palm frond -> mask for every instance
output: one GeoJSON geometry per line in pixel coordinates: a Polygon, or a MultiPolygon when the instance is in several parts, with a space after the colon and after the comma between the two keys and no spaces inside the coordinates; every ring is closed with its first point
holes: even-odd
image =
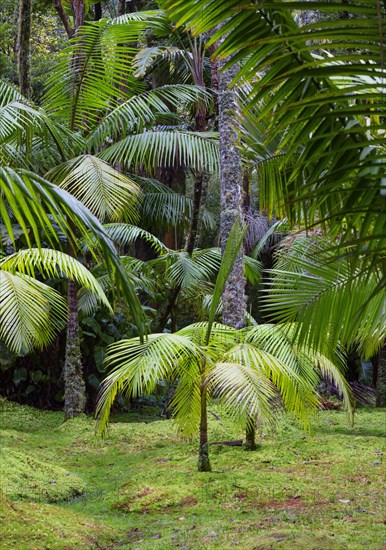
{"type": "Polygon", "coordinates": [[[181,107],[187,108],[193,104],[193,105],[200,101],[207,103],[210,101],[210,95],[206,90],[197,86],[177,84],[175,85],[167,85],[135,95],[116,107],[106,115],[90,134],[87,139],[87,147],[96,149],[102,145],[106,140],[110,141],[130,132],[136,134],[153,125],[162,118],[174,118],[177,116],[171,112],[170,105],[178,104],[181,107]]]}
{"type": "Polygon", "coordinates": [[[131,77],[131,61],[136,49],[127,45],[136,43],[141,33],[146,27],[146,21],[138,19],[130,21],[126,24],[102,19],[101,21],[89,23],[81,28],[71,40],[71,45],[62,52],[60,61],[48,82],[44,103],[47,110],[54,119],[65,123],[71,129],[90,129],[95,125],[101,113],[105,111],[108,106],[113,107],[118,106],[118,99],[122,94],[122,83],[124,78],[125,87],[132,92],[141,90],[142,86],[131,77]]]}
{"type": "MultiPolygon", "coordinates": [[[[386,243],[384,184],[386,158],[383,131],[378,119],[385,110],[384,78],[385,43],[380,24],[386,14],[386,4],[372,0],[353,0],[347,8],[350,18],[328,18],[300,27],[294,21],[293,10],[309,10],[309,2],[288,2],[284,0],[257,3],[215,0],[165,0],[164,4],[179,25],[187,25],[198,34],[216,28],[209,42],[217,45],[217,55],[227,60],[224,69],[240,61],[241,68],[236,77],[237,83],[247,81],[252,85],[247,110],[264,101],[258,117],[268,121],[266,143],[270,143],[274,137],[281,136],[278,153],[284,151],[292,157],[297,154],[297,162],[289,166],[290,170],[285,181],[275,189],[291,222],[304,218],[310,224],[328,221],[333,235],[339,234],[343,226],[350,229],[344,236],[351,253],[365,253],[374,257],[384,254],[386,243]],[[352,85],[342,87],[340,80],[350,75],[362,77],[352,85]],[[336,62],[332,62],[330,55],[313,55],[319,49],[335,56],[336,62]]],[[[340,13],[341,4],[316,1],[312,5],[313,9],[327,10],[332,13],[340,13]]],[[[263,203],[273,190],[261,186],[263,203]]]]}
{"type": "Polygon", "coordinates": [[[191,363],[199,362],[202,357],[202,350],[186,337],[175,334],[153,334],[148,336],[142,344],[138,338],[123,340],[109,346],[106,357],[106,364],[113,369],[104,381],[99,394],[96,412],[98,423],[98,430],[101,434],[105,431],[111,407],[118,392],[127,393],[134,397],[152,392],[159,379],[164,378],[169,378],[179,364],[184,366],[187,361],[191,363]]]}
{"type": "Polygon", "coordinates": [[[289,248],[280,254],[278,262],[271,274],[270,290],[264,301],[273,318],[282,322],[298,322],[297,334],[307,344],[318,349],[330,351],[340,342],[345,346],[358,349],[365,359],[373,356],[381,347],[386,336],[385,292],[378,292],[379,283],[382,277],[382,272],[364,258],[361,265],[353,264],[348,257],[336,257],[328,241],[314,238],[310,239],[298,237],[289,248]]]}
{"type": "Polygon", "coordinates": [[[15,354],[24,354],[29,352],[34,348],[42,348],[49,344],[57,333],[65,326],[67,315],[67,310],[65,301],[56,290],[27,275],[18,273],[14,274],[0,269],[0,338],[15,354]]]}
{"type": "MultiPolygon", "coordinates": [[[[136,179],[141,186],[144,192],[143,199],[141,204],[142,210],[142,216],[152,224],[160,224],[167,227],[185,225],[191,220],[193,209],[193,200],[185,195],[176,192],[157,180],[146,178],[137,178],[136,179]]],[[[213,229],[215,225],[214,217],[206,208],[202,208],[202,220],[204,228],[213,229]]]]}
{"type": "Polygon", "coordinates": [[[46,174],[47,179],[64,189],[80,201],[101,221],[114,220],[125,218],[129,221],[134,221],[138,219],[138,203],[141,196],[140,189],[136,183],[97,157],[89,155],[83,155],[58,165],[46,174]]]}
{"type": "Polygon", "coordinates": [[[38,248],[42,248],[40,234],[40,229],[45,229],[45,237],[52,246],[60,246],[60,236],[57,229],[71,238],[75,238],[72,227],[76,227],[79,236],[88,239],[90,230],[97,240],[98,246],[111,277],[115,282],[116,288],[130,308],[139,331],[142,332],[144,319],[142,309],[133,287],[128,279],[112,242],[105,233],[103,227],[99,222],[84,205],[64,190],[57,187],[34,173],[20,170],[16,171],[9,168],[0,168],[0,191],[5,200],[0,200],[0,217],[16,250],[17,244],[14,233],[15,220],[22,231],[30,249],[34,243],[38,248]]]}
{"type": "Polygon", "coordinates": [[[25,274],[30,277],[34,277],[38,274],[48,278],[66,277],[71,280],[75,280],[86,289],[94,293],[100,303],[101,303],[111,311],[111,307],[106,297],[102,288],[92,274],[79,262],[74,258],[57,250],[40,248],[32,248],[28,249],[24,249],[0,259],[0,269],[14,273],[25,274]]]}
{"type": "Polygon", "coordinates": [[[219,164],[218,145],[213,134],[176,131],[161,131],[149,131],[139,134],[131,135],[126,137],[102,151],[98,156],[108,162],[113,163],[117,162],[128,168],[143,165],[150,174],[159,166],[185,166],[197,169],[215,170],[219,164]]]}
{"type": "Polygon", "coordinates": [[[111,223],[103,225],[106,233],[118,246],[126,246],[135,242],[139,239],[145,240],[157,253],[161,253],[167,251],[167,247],[159,239],[149,232],[139,227],[127,224],[111,223]]]}
{"type": "Polygon", "coordinates": [[[309,427],[309,421],[307,410],[316,409],[318,405],[318,402],[315,390],[315,385],[310,382],[315,378],[312,370],[309,371],[308,376],[300,376],[292,366],[282,361],[279,354],[272,354],[251,343],[246,342],[238,345],[228,351],[223,360],[225,362],[238,363],[247,367],[253,370],[259,371],[267,377],[272,382],[279,393],[284,406],[286,410],[293,413],[295,417],[303,423],[305,427],[309,427]]]}

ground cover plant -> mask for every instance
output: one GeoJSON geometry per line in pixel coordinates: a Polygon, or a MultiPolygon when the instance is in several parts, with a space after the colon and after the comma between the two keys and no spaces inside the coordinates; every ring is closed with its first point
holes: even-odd
{"type": "MultiPolygon", "coordinates": [[[[183,441],[177,434],[173,421],[159,418],[159,409],[145,408],[113,416],[106,440],[93,436],[94,419],[84,416],[63,423],[61,412],[43,411],[2,400],[0,414],[2,449],[1,537],[0,548],[39,549],[103,548],[148,549],[183,548],[285,548],[382,549],[384,529],[383,521],[384,409],[359,409],[353,428],[342,411],[319,411],[313,419],[314,434],[306,434],[287,416],[282,417],[275,432],[259,433],[260,450],[247,454],[242,448],[216,445],[211,446],[213,472],[203,474],[196,471],[196,442],[183,441]],[[76,491],[70,495],[65,489],[64,479],[71,479],[76,491]],[[10,468],[19,469],[17,482],[6,475],[10,468]]],[[[244,436],[233,424],[224,409],[214,404],[208,417],[213,441],[239,439],[244,436]]]]}

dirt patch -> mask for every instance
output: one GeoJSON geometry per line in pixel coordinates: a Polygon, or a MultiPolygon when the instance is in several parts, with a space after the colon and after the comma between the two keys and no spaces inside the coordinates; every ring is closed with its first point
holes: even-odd
{"type": "Polygon", "coordinates": [[[198,501],[197,498],[192,495],[187,495],[189,496],[185,496],[182,500],[182,506],[187,507],[193,506],[197,505],[198,501]]]}

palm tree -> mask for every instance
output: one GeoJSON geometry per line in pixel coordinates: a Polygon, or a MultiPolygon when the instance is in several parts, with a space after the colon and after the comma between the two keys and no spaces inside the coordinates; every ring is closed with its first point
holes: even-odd
{"type": "MultiPolygon", "coordinates": [[[[127,56],[121,56],[121,43],[133,41],[144,29],[147,15],[135,15],[126,22],[120,20],[116,23],[103,21],[79,28],[49,84],[49,90],[44,100],[46,111],[36,109],[4,84],[2,100],[5,106],[3,113],[4,126],[1,152],[5,163],[16,166],[25,161],[35,170],[46,171],[45,177],[57,184],[85,203],[101,221],[117,220],[136,221],[140,191],[138,185],[103,160],[103,155],[113,164],[125,168],[145,165],[152,169],[159,164],[173,164],[177,162],[190,162],[198,165],[208,158],[216,159],[216,144],[184,132],[145,132],[159,121],[168,117],[169,110],[165,102],[177,100],[182,104],[200,98],[200,92],[188,86],[164,88],[155,92],[143,92],[143,88],[128,71],[134,51],[129,51],[127,56]],[[121,101],[122,91],[119,85],[121,73],[129,75],[125,101],[121,101]],[[106,149],[106,143],[123,134],[123,138],[106,149]]],[[[65,371],[69,373],[64,380],[74,380],[73,385],[82,385],[80,346],[78,333],[77,288],[75,281],[69,281],[68,288],[69,317],[68,321],[65,371]]],[[[70,221],[69,227],[67,252],[74,257],[78,253],[76,225],[70,221]]],[[[67,405],[65,401],[66,417],[81,413],[81,406],[67,405]]],[[[138,315],[138,301],[135,296],[137,326],[141,333],[143,317],[138,315]]]]}
{"type": "Polygon", "coordinates": [[[377,403],[385,402],[385,393],[383,363],[382,359],[384,352],[386,336],[386,317],[385,294],[377,291],[382,279],[382,268],[375,266],[365,257],[360,258],[360,263],[352,261],[350,256],[336,256],[331,242],[319,235],[306,236],[294,235],[284,241],[277,254],[277,261],[275,267],[271,272],[270,288],[264,300],[267,311],[273,320],[284,323],[297,323],[296,337],[311,347],[322,349],[329,356],[339,344],[350,350],[356,350],[362,359],[370,359],[380,353],[377,389],[377,403]]]}
{"type": "Polygon", "coordinates": [[[96,302],[102,304],[111,312],[111,307],[99,283],[93,276],[81,263],[62,252],[51,249],[39,248],[27,248],[6,256],[0,259],[0,337],[11,351],[17,354],[26,354],[34,348],[42,348],[49,344],[57,333],[66,325],[67,311],[67,304],[63,297],[53,288],[37,279],[37,275],[44,278],[65,277],[70,280],[76,280],[84,289],[92,294],[96,302]]]}
{"type": "MultiPolygon", "coordinates": [[[[171,18],[179,24],[187,25],[196,34],[212,32],[209,44],[217,44],[216,56],[227,60],[224,70],[240,62],[240,69],[233,82],[248,82],[251,88],[247,110],[263,101],[257,120],[264,119],[268,122],[266,144],[279,137],[278,153],[285,151],[298,159],[289,165],[286,158],[278,159],[274,177],[266,176],[260,187],[263,206],[278,215],[284,211],[292,223],[327,224],[332,237],[344,232],[339,247],[346,246],[348,252],[356,257],[364,253],[382,265],[385,249],[385,208],[384,179],[386,159],[382,122],[384,111],[385,46],[379,24],[385,17],[386,7],[384,1],[354,0],[347,7],[350,17],[339,20],[339,28],[333,19],[325,19],[300,27],[294,20],[291,3],[280,0],[271,5],[263,2],[206,0],[165,0],[164,4],[171,18]],[[351,83],[347,86],[347,75],[359,75],[351,83]],[[346,79],[345,87],[339,84],[346,79]],[[283,177],[276,177],[279,170],[283,177]]],[[[309,1],[295,5],[298,10],[309,10],[309,1]]],[[[330,13],[339,13],[342,7],[337,4],[328,7],[330,13]]],[[[316,10],[320,3],[316,0],[311,6],[316,10]]],[[[320,2],[321,12],[325,3],[320,2]]]]}
{"type": "Polygon", "coordinates": [[[213,322],[225,283],[240,249],[245,234],[236,223],[231,231],[224,253],[214,292],[208,322],[190,325],[173,334],[165,333],[150,335],[142,342],[137,338],[117,342],[109,347],[106,361],[112,370],[101,386],[97,407],[98,430],[101,434],[105,431],[111,408],[118,391],[133,397],[152,393],[160,378],[176,381],[176,390],[173,401],[174,415],[184,436],[191,437],[199,430],[199,448],[198,471],[210,471],[207,414],[208,400],[219,398],[244,425],[273,418],[277,407],[281,404],[307,425],[307,410],[317,407],[318,401],[315,389],[319,371],[331,377],[345,396],[347,406],[351,412],[350,392],[339,368],[317,351],[313,352],[285,337],[285,330],[278,326],[265,325],[239,330],[213,322]]]}

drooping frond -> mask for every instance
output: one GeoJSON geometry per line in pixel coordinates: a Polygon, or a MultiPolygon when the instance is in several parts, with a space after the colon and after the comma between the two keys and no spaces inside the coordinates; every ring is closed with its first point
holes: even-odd
{"type": "Polygon", "coordinates": [[[111,311],[111,307],[105,295],[103,290],[93,275],[79,262],[74,258],[57,250],[41,248],[24,249],[0,259],[0,270],[7,271],[13,273],[25,274],[31,277],[35,277],[38,273],[47,278],[65,277],[71,280],[75,280],[85,288],[93,293],[101,303],[111,311]]]}
{"type": "Polygon", "coordinates": [[[129,306],[138,329],[141,333],[143,326],[143,315],[141,306],[134,290],[120,262],[118,254],[112,242],[105,232],[101,224],[82,203],[68,193],[32,172],[11,170],[10,168],[0,168],[0,192],[4,200],[0,200],[0,216],[11,241],[16,249],[17,244],[14,234],[15,220],[18,225],[18,231],[22,230],[29,247],[35,245],[41,248],[40,230],[45,230],[45,239],[54,246],[60,246],[60,237],[58,229],[67,236],[74,238],[72,227],[76,227],[79,236],[89,240],[90,230],[97,241],[98,247],[117,290],[129,306]]]}
{"type": "Polygon", "coordinates": [[[56,290],[24,274],[14,274],[0,269],[0,338],[15,354],[24,354],[29,352],[34,348],[42,348],[49,344],[57,333],[65,326],[67,315],[67,310],[65,301],[56,290]]]}
{"type": "Polygon", "coordinates": [[[87,138],[87,147],[96,149],[102,145],[106,140],[118,139],[129,132],[134,134],[138,133],[162,120],[174,120],[176,115],[171,112],[170,105],[178,104],[180,108],[186,108],[200,101],[206,103],[210,101],[210,95],[205,89],[195,86],[178,84],[176,85],[167,85],[135,95],[116,107],[103,118],[87,138]]]}
{"type": "MultiPolygon", "coordinates": [[[[244,340],[247,344],[251,344],[261,350],[272,355],[289,368],[294,375],[316,390],[317,385],[321,378],[326,378],[335,384],[343,400],[351,420],[353,419],[353,413],[354,403],[349,385],[344,377],[346,366],[345,358],[337,342],[333,349],[328,349],[328,356],[321,352],[320,349],[326,349],[325,345],[319,349],[310,346],[306,339],[298,338],[299,329],[296,324],[286,325],[278,324],[274,325],[269,323],[243,329],[244,340]]],[[[312,327],[308,327],[308,331],[312,331],[312,327]]],[[[328,337],[324,334],[324,340],[328,337]]]]}
{"type": "Polygon", "coordinates": [[[170,378],[174,372],[179,372],[179,368],[183,370],[187,364],[199,362],[202,358],[202,350],[186,337],[175,334],[150,334],[142,344],[138,338],[121,341],[110,345],[107,351],[106,364],[113,369],[104,381],[99,394],[96,412],[98,423],[98,430],[101,434],[105,431],[111,407],[118,392],[125,393],[134,397],[152,392],[158,381],[162,378],[170,378]]]}
{"type": "Polygon", "coordinates": [[[22,101],[23,97],[19,90],[14,86],[8,82],[4,80],[0,80],[0,106],[1,108],[10,103],[16,101],[22,101]]]}
{"type": "MultiPolygon", "coordinates": [[[[199,34],[216,28],[209,41],[217,46],[217,55],[228,60],[226,67],[238,62],[242,65],[236,79],[238,83],[248,81],[252,86],[247,109],[263,101],[258,118],[267,120],[266,143],[270,143],[274,137],[281,136],[277,153],[285,151],[281,168],[284,173],[274,186],[260,187],[263,204],[272,192],[292,222],[304,217],[310,224],[328,220],[333,235],[340,234],[342,226],[350,228],[344,235],[346,245],[353,245],[350,253],[365,253],[375,257],[386,252],[385,193],[386,151],[381,118],[385,111],[385,42],[381,24],[386,14],[385,2],[371,0],[352,0],[346,7],[349,14],[347,18],[322,18],[318,21],[301,27],[294,21],[293,10],[310,10],[308,0],[294,3],[281,0],[258,2],[227,0],[165,0],[163,4],[178,24],[187,25],[199,34]],[[348,84],[341,81],[350,75],[360,77],[348,84]],[[288,154],[292,158],[297,155],[297,162],[288,164],[288,154]]],[[[340,15],[342,4],[315,0],[311,8],[340,15]]]]}
{"type": "Polygon", "coordinates": [[[110,163],[117,162],[128,168],[143,165],[149,173],[154,172],[157,167],[164,166],[183,166],[211,171],[217,169],[219,160],[217,142],[213,133],[200,133],[176,131],[149,131],[138,134],[130,135],[105,149],[98,156],[110,163]]]}
{"type": "Polygon", "coordinates": [[[61,60],[48,81],[44,103],[48,111],[53,118],[66,123],[70,129],[88,129],[93,127],[101,114],[109,107],[113,108],[118,105],[118,99],[122,94],[122,84],[131,93],[140,91],[142,86],[131,77],[131,60],[136,51],[135,47],[128,44],[136,44],[139,36],[146,27],[145,21],[137,20],[132,20],[126,24],[113,22],[103,19],[101,21],[89,23],[78,30],[69,47],[61,53],[61,60]]]}
{"type": "MultiPolygon", "coordinates": [[[[146,178],[135,178],[140,184],[144,192],[143,199],[141,205],[143,218],[153,224],[160,224],[167,227],[185,225],[191,220],[193,209],[193,200],[185,195],[174,191],[157,180],[146,178]]],[[[213,229],[215,224],[213,215],[205,208],[202,208],[202,220],[203,226],[209,229],[213,229]]]]}
{"type": "Polygon", "coordinates": [[[64,189],[80,201],[101,221],[114,220],[125,218],[129,221],[134,221],[138,219],[138,204],[141,195],[140,189],[136,183],[97,157],[89,155],[83,155],[58,165],[46,174],[47,179],[64,189]]]}
{"type": "Polygon", "coordinates": [[[347,347],[356,348],[367,358],[373,356],[381,347],[386,336],[386,322],[385,291],[377,292],[382,276],[382,272],[365,259],[361,259],[361,265],[353,264],[348,257],[336,257],[329,242],[315,237],[307,239],[299,237],[278,256],[278,261],[271,273],[271,281],[270,290],[264,301],[272,316],[282,322],[297,322],[298,337],[307,344],[318,349],[334,349],[339,341],[347,347]]]}
{"type": "Polygon", "coordinates": [[[126,246],[134,243],[139,239],[143,239],[158,253],[164,252],[168,249],[160,240],[149,232],[139,227],[127,224],[112,223],[110,224],[105,224],[104,227],[107,234],[118,246],[126,246]]]}

